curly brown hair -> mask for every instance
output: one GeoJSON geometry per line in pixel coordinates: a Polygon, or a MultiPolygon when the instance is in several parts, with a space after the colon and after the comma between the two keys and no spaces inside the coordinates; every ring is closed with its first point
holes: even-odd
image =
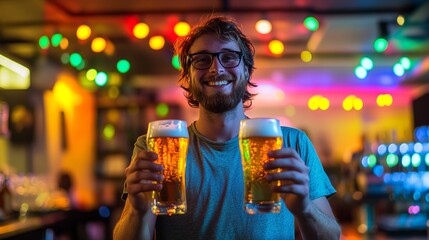
{"type": "MultiPolygon", "coordinates": [[[[190,81],[189,76],[191,64],[188,58],[189,51],[196,39],[206,34],[216,34],[219,39],[226,41],[236,41],[238,44],[243,55],[243,60],[247,70],[248,82],[248,86],[255,87],[258,85],[250,81],[254,69],[254,59],[255,49],[253,45],[246,35],[244,35],[237,23],[233,18],[222,16],[218,16],[216,17],[212,17],[193,28],[189,34],[179,39],[175,43],[175,54],[179,55],[180,67],[181,65],[179,82],[181,87],[185,90],[184,94],[188,101],[188,104],[192,107],[198,107],[199,103],[190,91],[190,81]]],[[[249,108],[252,104],[252,100],[255,95],[246,90],[242,100],[245,108],[249,108]]]]}

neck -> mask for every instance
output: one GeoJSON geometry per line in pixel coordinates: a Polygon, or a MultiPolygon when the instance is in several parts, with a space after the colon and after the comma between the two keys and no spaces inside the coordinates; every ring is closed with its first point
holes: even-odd
{"type": "Polygon", "coordinates": [[[238,104],[236,108],[224,113],[213,113],[206,110],[200,106],[199,114],[199,118],[196,122],[196,127],[199,133],[203,135],[209,139],[213,141],[219,142],[223,142],[231,139],[238,135],[240,123],[241,120],[246,118],[242,104],[238,104]]]}

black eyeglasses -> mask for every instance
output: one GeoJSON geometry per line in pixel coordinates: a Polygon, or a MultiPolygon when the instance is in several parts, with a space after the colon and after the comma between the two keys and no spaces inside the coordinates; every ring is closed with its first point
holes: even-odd
{"type": "Polygon", "coordinates": [[[238,51],[225,51],[227,52],[205,53],[200,53],[190,54],[188,57],[191,63],[194,68],[200,70],[204,70],[210,68],[213,62],[214,56],[216,56],[220,63],[224,68],[232,68],[236,67],[240,64],[242,57],[242,53],[238,51]]]}

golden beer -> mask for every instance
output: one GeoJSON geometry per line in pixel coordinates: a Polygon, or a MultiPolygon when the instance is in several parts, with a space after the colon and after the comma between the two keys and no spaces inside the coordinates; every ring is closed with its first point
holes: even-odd
{"type": "Polygon", "coordinates": [[[281,149],[282,147],[283,140],[278,120],[274,119],[246,119],[247,123],[241,125],[239,139],[240,152],[241,152],[244,177],[244,193],[245,209],[249,214],[262,213],[276,213],[280,212],[281,200],[280,194],[272,191],[272,184],[279,185],[280,181],[268,183],[266,180],[267,171],[263,170],[263,165],[272,159],[268,157],[268,152],[271,151],[281,149]],[[254,123],[249,123],[249,121],[254,121],[254,123]]]}
{"type": "Polygon", "coordinates": [[[162,182],[163,187],[161,191],[157,192],[157,191],[152,192],[152,212],[155,214],[160,215],[184,214],[186,211],[186,184],[185,180],[186,162],[186,158],[188,147],[188,134],[186,126],[186,123],[176,123],[174,124],[181,124],[180,131],[178,129],[174,130],[172,126],[176,126],[171,124],[164,125],[165,129],[162,129],[162,123],[166,124],[165,121],[180,121],[178,120],[163,120],[149,123],[150,126],[148,130],[147,141],[148,150],[157,153],[158,159],[154,162],[164,166],[164,171],[162,172],[164,179],[162,182]]]}

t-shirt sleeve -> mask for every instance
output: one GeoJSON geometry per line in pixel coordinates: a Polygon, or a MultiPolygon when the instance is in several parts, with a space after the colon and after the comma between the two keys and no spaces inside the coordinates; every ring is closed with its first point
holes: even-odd
{"type": "MultiPolygon", "coordinates": [[[[134,145],[133,151],[132,154],[131,161],[134,161],[136,155],[139,151],[148,149],[147,148],[146,145],[146,135],[142,135],[138,137],[134,145]]],[[[122,193],[121,198],[124,202],[125,201],[128,195],[127,191],[126,190],[126,182],[124,182],[123,192],[122,193]]]]}
{"type": "Polygon", "coordinates": [[[315,149],[312,143],[306,134],[302,131],[297,129],[291,128],[283,128],[283,132],[286,146],[289,147],[295,148],[301,158],[309,168],[309,181],[310,199],[313,200],[324,196],[329,197],[336,193],[335,189],[332,185],[330,180],[326,173],[315,149]]]}

